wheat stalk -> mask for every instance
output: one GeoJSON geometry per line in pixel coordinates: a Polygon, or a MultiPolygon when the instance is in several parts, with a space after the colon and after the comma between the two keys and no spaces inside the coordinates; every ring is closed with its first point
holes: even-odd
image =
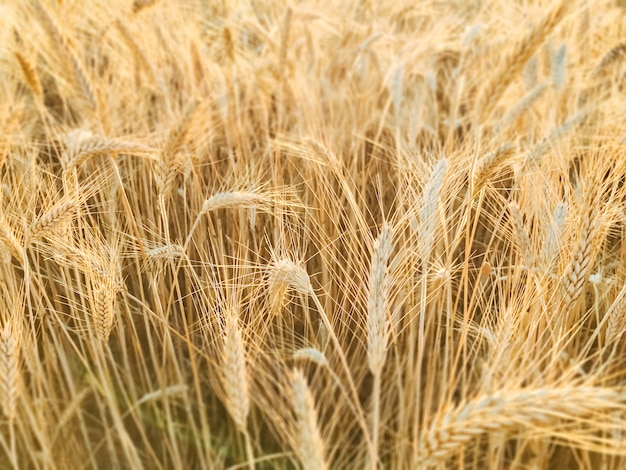
{"type": "MultiPolygon", "coordinates": [[[[282,304],[284,294],[288,289],[292,289],[302,295],[311,297],[317,309],[326,331],[335,348],[349,384],[353,402],[350,406],[356,407],[359,402],[357,389],[351,374],[351,370],[345,353],[328,316],[326,313],[322,304],[312,287],[308,273],[299,265],[289,258],[280,258],[273,261],[269,268],[268,282],[270,291],[271,304],[275,312],[276,306],[282,304]]],[[[361,415],[357,413],[357,417],[364,433],[365,433],[368,444],[371,442],[364,419],[361,415]]],[[[342,383],[337,379],[340,384],[342,383]]]]}

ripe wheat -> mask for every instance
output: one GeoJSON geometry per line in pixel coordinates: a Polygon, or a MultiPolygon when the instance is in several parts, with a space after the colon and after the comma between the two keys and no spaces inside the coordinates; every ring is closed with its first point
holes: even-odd
{"type": "Polygon", "coordinates": [[[626,175],[623,2],[501,0],[412,2],[303,0],[201,2],[138,0],[87,3],[49,0],[0,1],[0,126],[0,357],[1,371],[0,462],[8,468],[240,468],[450,469],[578,467],[616,469],[625,468],[626,316],[626,175]]]}

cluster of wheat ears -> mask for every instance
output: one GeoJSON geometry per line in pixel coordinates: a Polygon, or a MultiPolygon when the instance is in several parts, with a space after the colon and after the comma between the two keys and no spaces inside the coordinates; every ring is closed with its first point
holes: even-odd
{"type": "Polygon", "coordinates": [[[624,2],[593,0],[428,0],[424,1],[160,0],[7,0],[0,9],[0,468],[32,469],[249,469],[525,469],[569,468],[618,469],[626,467],[626,281],[626,55],[624,2]]]}

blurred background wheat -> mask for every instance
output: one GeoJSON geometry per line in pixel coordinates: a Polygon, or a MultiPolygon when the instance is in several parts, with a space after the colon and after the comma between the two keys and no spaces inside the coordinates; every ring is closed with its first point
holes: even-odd
{"type": "Polygon", "coordinates": [[[306,0],[146,1],[6,0],[0,8],[0,468],[32,469],[293,469],[549,469],[620,469],[626,467],[626,136],[626,55],[624,2],[593,0],[354,1],[306,0]]]}

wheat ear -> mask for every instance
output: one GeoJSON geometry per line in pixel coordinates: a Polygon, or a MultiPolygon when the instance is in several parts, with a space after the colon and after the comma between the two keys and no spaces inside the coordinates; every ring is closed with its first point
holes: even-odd
{"type": "Polygon", "coordinates": [[[23,261],[23,253],[22,246],[15,234],[13,230],[7,221],[2,213],[0,213],[0,242],[10,254],[20,261],[23,261]]]}
{"type": "Polygon", "coordinates": [[[222,353],[222,374],[227,408],[237,427],[245,438],[249,469],[254,470],[254,456],[249,433],[247,427],[247,421],[250,409],[250,386],[245,344],[239,324],[239,317],[236,311],[230,308],[225,308],[225,320],[224,343],[222,353]]]}
{"type": "Polygon", "coordinates": [[[42,106],[44,101],[43,90],[41,83],[34,67],[20,52],[13,52],[21,68],[27,84],[38,105],[42,106]]]}
{"type": "Polygon", "coordinates": [[[159,1],[157,0],[135,0],[133,3],[132,10],[134,14],[137,14],[143,10],[148,8],[154,5],[159,1]]]}
{"type": "Polygon", "coordinates": [[[567,203],[563,201],[559,201],[556,206],[553,213],[552,219],[546,223],[546,230],[544,238],[544,243],[541,258],[546,264],[545,268],[549,268],[552,261],[558,253],[558,249],[560,245],[562,231],[566,220],[568,209],[567,203]]]}
{"type": "Polygon", "coordinates": [[[540,23],[531,30],[529,34],[510,51],[503,60],[501,65],[496,72],[491,75],[492,79],[488,80],[479,99],[477,108],[483,117],[491,113],[511,83],[535,52],[537,48],[541,45],[554,28],[559,24],[564,17],[567,10],[568,1],[561,1],[555,8],[550,11],[540,23]]]}
{"type": "Polygon", "coordinates": [[[4,415],[11,421],[15,419],[17,412],[17,404],[21,386],[20,347],[20,334],[21,330],[17,325],[16,320],[11,320],[0,329],[0,371],[1,375],[0,388],[1,404],[4,415]]]}
{"type": "Polygon", "coordinates": [[[162,153],[163,157],[168,157],[174,155],[180,148],[183,144],[195,117],[198,113],[200,109],[199,105],[199,101],[195,100],[188,105],[182,118],[178,125],[171,129],[164,146],[162,153]]]}
{"type": "Polygon", "coordinates": [[[98,103],[95,90],[92,81],[89,77],[82,63],[75,53],[68,48],[67,51],[73,70],[79,85],[87,101],[92,109],[98,109],[98,103]]]}
{"type": "Polygon", "coordinates": [[[74,135],[68,135],[68,140],[67,151],[62,159],[62,163],[66,172],[80,166],[89,158],[95,155],[102,154],[117,154],[121,153],[139,155],[148,154],[152,151],[150,148],[138,143],[114,139],[108,139],[90,136],[88,137],[77,136],[78,140],[74,135]],[[77,139],[79,142],[72,142],[77,139]]]}
{"type": "Polygon", "coordinates": [[[534,261],[534,257],[532,252],[530,238],[523,221],[523,215],[519,206],[516,202],[512,201],[509,205],[509,211],[511,215],[511,220],[513,228],[515,239],[517,243],[519,252],[522,257],[525,266],[529,268],[533,266],[534,261]]]}
{"type": "Polygon", "coordinates": [[[183,145],[190,128],[199,109],[199,102],[194,99],[188,106],[182,118],[178,124],[170,130],[160,156],[155,162],[154,171],[154,178],[156,183],[162,206],[164,206],[163,198],[171,193],[177,173],[182,164],[182,160],[178,154],[178,152],[183,145]]]}
{"type": "Polygon", "coordinates": [[[543,83],[538,85],[531,90],[500,119],[494,130],[494,135],[498,134],[503,130],[515,124],[521,116],[525,114],[544,93],[548,88],[547,84],[543,83]]]}
{"type": "Polygon", "coordinates": [[[605,72],[616,63],[626,58],[626,43],[620,43],[609,50],[602,58],[594,70],[594,76],[597,77],[601,76],[605,72]]]}
{"type": "Polygon", "coordinates": [[[569,317],[569,312],[579,299],[583,291],[584,285],[594,261],[595,255],[595,250],[604,227],[602,217],[599,216],[597,207],[592,206],[585,213],[582,223],[579,241],[573,256],[564,274],[562,284],[562,311],[569,317]]]}
{"type": "Polygon", "coordinates": [[[177,155],[170,155],[166,156],[162,156],[159,160],[154,161],[154,168],[153,173],[159,196],[160,197],[164,197],[170,194],[173,188],[176,177],[179,170],[182,165],[182,159],[177,155]]]}
{"type": "Polygon", "coordinates": [[[148,261],[153,263],[157,260],[167,259],[175,259],[187,256],[182,246],[177,244],[166,244],[168,245],[159,246],[151,249],[146,252],[147,257],[148,261]]]}
{"type": "Polygon", "coordinates": [[[298,359],[303,360],[305,359],[315,363],[322,367],[329,367],[328,361],[324,354],[318,349],[314,348],[304,348],[296,351],[293,355],[293,359],[298,360],[298,359]]]}
{"type": "Polygon", "coordinates": [[[622,336],[626,330],[625,324],[626,316],[626,283],[624,285],[607,311],[606,316],[608,317],[608,321],[605,336],[607,345],[614,345],[622,336]]]}
{"type": "Polygon", "coordinates": [[[489,153],[479,160],[474,169],[472,180],[474,188],[479,189],[487,180],[506,160],[514,151],[514,147],[512,144],[508,143],[489,153]]]}
{"type": "Polygon", "coordinates": [[[269,211],[271,207],[269,198],[265,195],[253,192],[245,191],[229,191],[217,193],[206,199],[191,228],[183,247],[186,251],[195,231],[204,216],[210,212],[222,209],[248,209],[252,211],[257,209],[269,211]]]}
{"type": "Polygon", "coordinates": [[[154,78],[153,71],[148,60],[143,52],[141,48],[134,38],[131,32],[122,21],[123,20],[119,19],[115,22],[115,25],[121,34],[122,38],[128,47],[131,51],[133,56],[141,68],[142,68],[153,76],[150,78],[154,78]]]}
{"type": "Polygon", "coordinates": [[[224,342],[222,354],[222,363],[224,390],[226,395],[226,401],[229,412],[239,430],[245,433],[247,428],[247,420],[250,408],[248,372],[244,342],[236,313],[227,309],[225,321],[224,342]]]}
{"type": "Polygon", "coordinates": [[[437,226],[437,207],[441,190],[443,183],[447,166],[447,161],[444,157],[437,164],[432,171],[428,181],[424,187],[422,204],[419,216],[418,232],[419,238],[418,249],[423,262],[427,262],[430,258],[435,241],[435,233],[437,226]]]}
{"type": "Polygon", "coordinates": [[[265,199],[261,194],[245,191],[229,191],[215,194],[205,201],[202,207],[201,214],[203,215],[209,212],[226,208],[257,208],[265,199]]]}
{"type": "Polygon", "coordinates": [[[572,386],[560,388],[542,388],[529,390],[511,391],[481,396],[441,413],[432,423],[429,428],[421,437],[418,459],[425,468],[444,463],[448,458],[459,452],[473,440],[485,433],[505,432],[519,428],[529,428],[557,429],[563,420],[574,421],[596,415],[601,412],[623,408],[623,396],[613,390],[599,387],[572,386]]]}
{"type": "Polygon", "coordinates": [[[59,49],[69,61],[77,81],[84,95],[92,109],[97,109],[98,105],[92,82],[79,59],[74,53],[60,29],[50,14],[39,0],[34,1],[35,9],[39,17],[44,28],[49,35],[54,41],[59,49]]]}
{"type": "Polygon", "coordinates": [[[303,374],[300,370],[297,369],[292,372],[291,383],[293,403],[296,419],[298,442],[296,452],[304,469],[307,470],[322,470],[328,468],[325,460],[324,447],[320,432],[318,427],[317,416],[313,397],[303,374]]]}
{"type": "Polygon", "coordinates": [[[374,377],[374,385],[372,393],[373,408],[372,413],[372,449],[370,457],[370,464],[372,469],[376,468],[378,461],[378,443],[380,424],[380,403],[382,372],[386,357],[390,327],[390,319],[388,314],[389,292],[390,283],[388,269],[388,263],[393,249],[392,238],[392,228],[390,224],[386,223],[382,226],[381,231],[374,244],[370,272],[368,289],[367,344],[368,366],[374,377]]]}
{"type": "Polygon", "coordinates": [[[269,283],[272,288],[283,288],[288,287],[292,288],[301,295],[309,295],[314,294],[308,274],[306,270],[289,258],[284,258],[273,261],[269,271],[269,283]]]}
{"type": "Polygon", "coordinates": [[[368,314],[367,318],[368,348],[368,364],[371,371],[374,375],[380,375],[385,361],[389,333],[388,300],[389,278],[387,267],[393,249],[392,238],[392,227],[386,222],[374,244],[370,272],[368,290],[368,314]]]}
{"type": "Polygon", "coordinates": [[[47,235],[57,229],[62,225],[72,220],[78,210],[79,204],[74,198],[64,198],[59,202],[46,211],[42,216],[37,219],[31,227],[29,233],[28,242],[30,243],[47,235]]]}
{"type": "Polygon", "coordinates": [[[289,288],[304,296],[310,296],[316,307],[329,338],[332,342],[338,355],[349,385],[352,402],[350,406],[356,411],[356,415],[368,443],[371,445],[371,441],[366,421],[363,415],[359,413],[358,404],[360,403],[357,390],[351,373],[351,369],[341,344],[319,298],[313,289],[308,274],[305,269],[288,258],[281,258],[273,261],[269,269],[268,281],[272,308],[278,303],[282,303],[282,297],[289,288]]]}
{"type": "Polygon", "coordinates": [[[99,279],[93,283],[94,285],[92,293],[93,297],[93,306],[92,315],[96,336],[103,344],[107,342],[111,333],[114,324],[115,316],[115,288],[107,280],[99,279]]]}
{"type": "Polygon", "coordinates": [[[551,133],[532,149],[527,158],[525,164],[527,166],[533,164],[538,165],[541,161],[541,159],[554,143],[573,129],[583,123],[590,113],[589,109],[582,109],[580,112],[569,118],[558,127],[549,132],[551,133]]]}

